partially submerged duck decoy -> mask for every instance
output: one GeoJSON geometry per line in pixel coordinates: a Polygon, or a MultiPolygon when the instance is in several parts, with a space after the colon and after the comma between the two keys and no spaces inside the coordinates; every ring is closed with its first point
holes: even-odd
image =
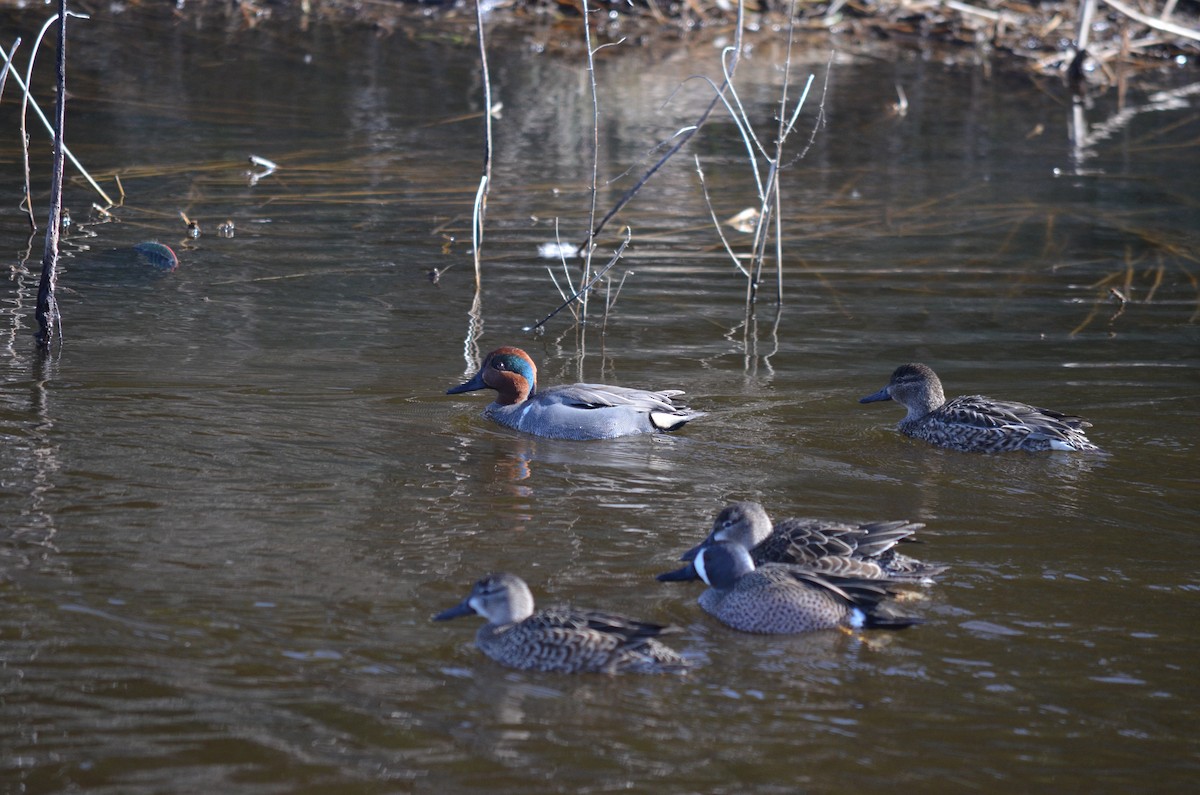
{"type": "Polygon", "coordinates": [[[607,385],[581,383],[538,389],[535,363],[523,350],[513,347],[502,347],[489,353],[473,379],[446,391],[452,394],[484,389],[497,390],[496,400],[484,409],[483,415],[503,426],[542,437],[577,440],[602,439],[662,431],[673,431],[703,414],[674,403],[672,399],[684,393],[680,390],[652,391],[607,385]]]}
{"type": "Polygon", "coordinates": [[[923,364],[907,364],[895,369],[887,386],[875,393],[860,399],[860,403],[894,400],[906,407],[907,414],[897,427],[902,434],[942,447],[969,452],[1001,452],[1015,450],[1038,451],[1052,450],[1071,451],[1098,451],[1098,447],[1087,438],[1084,431],[1090,424],[1081,418],[1034,406],[977,395],[958,397],[946,402],[941,382],[932,369],[923,364]]]}
{"type": "Polygon", "coordinates": [[[710,533],[700,544],[684,553],[680,560],[691,560],[705,547],[720,542],[735,543],[748,550],[755,565],[770,563],[798,564],[816,572],[872,579],[888,579],[929,584],[933,577],[945,571],[945,566],[926,563],[899,553],[895,548],[898,543],[913,540],[912,536],[925,525],[902,520],[854,524],[825,520],[792,518],[773,523],[763,506],[754,501],[742,501],[729,504],[716,516],[710,533]]]}
{"type": "Polygon", "coordinates": [[[724,624],[741,631],[764,634],[789,634],[828,629],[848,630],[866,628],[902,629],[923,622],[918,618],[895,613],[882,603],[894,594],[893,581],[839,576],[815,572],[803,566],[771,563],[756,567],[748,551],[741,544],[718,542],[703,547],[688,565],[676,571],[659,575],[659,581],[701,580],[710,586],[697,599],[700,607],[724,624]]]}
{"type": "Polygon", "coordinates": [[[676,673],[684,671],[690,666],[680,655],[656,639],[661,635],[678,632],[677,628],[643,622],[616,614],[565,607],[552,607],[535,612],[532,594],[524,581],[513,574],[495,573],[480,579],[463,602],[434,616],[435,622],[478,613],[488,621],[476,634],[476,646],[488,657],[501,664],[515,669],[568,673],[676,673]]]}

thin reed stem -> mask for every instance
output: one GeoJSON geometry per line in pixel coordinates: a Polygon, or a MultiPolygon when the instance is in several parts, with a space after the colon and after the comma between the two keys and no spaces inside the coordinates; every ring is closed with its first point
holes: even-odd
{"type": "Polygon", "coordinates": [[[14,41],[12,48],[4,58],[4,64],[0,71],[0,100],[2,100],[4,90],[7,80],[8,73],[11,71],[11,61],[22,40],[19,36],[14,41]]]}
{"type": "Polygon", "coordinates": [[[712,205],[698,155],[694,155],[696,169],[701,185],[703,196],[715,229],[725,250],[730,257],[733,264],[745,277],[749,278],[750,274],[741,263],[737,255],[733,250],[723,230],[712,205]]]}
{"type": "Polygon", "coordinates": [[[481,248],[483,240],[487,199],[490,186],[493,148],[492,125],[492,103],[489,71],[487,57],[482,0],[476,0],[477,29],[484,96],[484,113],[485,131],[483,171],[473,207],[472,234],[476,289],[477,293],[481,287],[481,248]]]}
{"type": "MultiPolygon", "coordinates": [[[[589,187],[590,197],[588,228],[594,228],[597,209],[598,187],[599,130],[599,103],[596,83],[594,51],[590,24],[591,9],[587,0],[583,0],[583,11],[582,15],[587,55],[587,69],[592,100],[593,116],[591,148],[592,152],[591,174],[589,187]]],[[[583,264],[580,275],[580,286],[586,284],[591,270],[592,255],[595,249],[594,237],[588,241],[589,245],[579,253],[583,256],[583,264]]],[[[588,304],[588,295],[585,289],[580,295],[579,302],[581,319],[586,323],[588,304]]]]}

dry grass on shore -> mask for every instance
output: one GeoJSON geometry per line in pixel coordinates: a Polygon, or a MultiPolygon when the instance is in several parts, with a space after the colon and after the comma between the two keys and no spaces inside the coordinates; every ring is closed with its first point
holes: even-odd
{"type": "MultiPolygon", "coordinates": [[[[765,35],[787,28],[789,12],[793,12],[799,32],[829,37],[835,46],[885,53],[896,47],[926,51],[945,61],[1002,63],[1046,74],[1067,73],[1075,62],[1075,77],[1093,83],[1113,83],[1122,74],[1161,68],[1194,68],[1200,61],[1200,0],[1070,0],[1066,2],[1040,2],[1036,0],[802,0],[748,0],[750,32],[765,35]],[[1079,37],[1084,36],[1087,55],[1077,59],[1079,37]],[[1081,17],[1091,20],[1083,31],[1081,17]]],[[[177,13],[195,13],[216,8],[253,26],[283,19],[323,19],[371,26],[384,32],[423,36],[422,26],[445,36],[457,30],[467,40],[475,19],[474,2],[421,3],[387,0],[192,0],[177,13]]],[[[726,0],[621,0],[590,5],[601,10],[592,26],[596,37],[642,42],[722,31],[733,23],[737,3],[726,0]]],[[[542,37],[549,48],[574,40],[583,3],[578,0],[491,0],[490,17],[498,28],[508,27],[542,37]]],[[[150,0],[130,0],[133,6],[150,0]]]]}
{"type": "MultiPolygon", "coordinates": [[[[1040,74],[1070,76],[1078,86],[1113,85],[1166,69],[1195,69],[1200,62],[1200,0],[795,0],[747,0],[748,40],[786,30],[792,13],[799,34],[829,39],[830,47],[889,58],[901,50],[912,50],[943,61],[1027,69],[1040,74]],[[1081,36],[1087,53],[1079,55],[1081,36]]],[[[190,0],[175,5],[172,13],[183,18],[197,14],[220,15],[229,23],[248,27],[294,25],[304,28],[318,21],[371,27],[384,35],[444,38],[474,44],[475,0],[424,2],[404,0],[190,0]]],[[[647,44],[672,39],[719,35],[730,30],[736,16],[736,0],[599,0],[589,3],[594,12],[592,34],[599,41],[624,39],[627,44],[647,44]]],[[[497,33],[523,34],[531,46],[552,50],[582,47],[579,21],[583,0],[481,0],[497,33]]],[[[71,0],[73,11],[111,13],[112,7],[97,0],[71,0]]],[[[163,11],[161,0],[126,0],[124,8],[163,11]]],[[[0,8],[29,9],[21,0],[0,0],[0,8]]]]}

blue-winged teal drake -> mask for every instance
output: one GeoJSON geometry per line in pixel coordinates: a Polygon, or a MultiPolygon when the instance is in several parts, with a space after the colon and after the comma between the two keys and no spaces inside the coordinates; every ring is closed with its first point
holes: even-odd
{"type": "Polygon", "coordinates": [[[1001,452],[1015,450],[1038,451],[1051,450],[1074,451],[1095,451],[1100,449],[1085,436],[1083,429],[1091,425],[1079,417],[1020,403],[995,399],[979,395],[963,396],[946,402],[941,382],[932,369],[923,364],[905,364],[895,370],[887,386],[875,393],[860,399],[860,403],[894,400],[906,407],[907,414],[898,427],[903,434],[941,447],[970,452],[1001,452]]]}
{"type": "Polygon", "coordinates": [[[748,551],[741,545],[728,542],[718,542],[701,548],[692,562],[682,569],[657,576],[660,581],[701,579],[710,586],[697,600],[701,608],[730,627],[746,632],[766,634],[786,634],[838,628],[845,629],[876,628],[900,629],[922,622],[917,618],[892,613],[880,603],[893,594],[890,580],[875,580],[818,573],[802,566],[772,563],[756,568],[748,551]]]}
{"type": "Polygon", "coordinates": [[[684,393],[680,390],[651,391],[614,386],[582,383],[538,389],[535,363],[523,350],[513,347],[503,347],[489,353],[473,379],[448,390],[447,395],[489,388],[497,391],[497,398],[484,410],[484,416],[503,426],[534,435],[552,438],[577,440],[602,439],[660,431],[674,431],[703,414],[674,403],[672,399],[684,393]]]}
{"type": "Polygon", "coordinates": [[[922,562],[898,552],[895,548],[898,543],[908,540],[925,525],[901,520],[853,524],[825,520],[789,518],[773,524],[762,504],[752,501],[730,503],[716,516],[710,533],[700,544],[684,553],[680,560],[692,560],[702,548],[723,541],[737,544],[749,550],[755,565],[782,563],[803,565],[811,571],[853,577],[929,583],[947,567],[922,562]]]}
{"type": "Polygon", "coordinates": [[[496,573],[479,580],[463,603],[437,614],[433,620],[442,621],[477,613],[488,621],[476,634],[476,645],[484,654],[500,664],[516,669],[568,673],[588,672],[605,673],[677,673],[688,669],[688,663],[677,653],[657,640],[659,635],[680,631],[676,628],[643,622],[614,614],[563,607],[554,607],[534,612],[534,600],[526,583],[514,574],[496,573]]]}

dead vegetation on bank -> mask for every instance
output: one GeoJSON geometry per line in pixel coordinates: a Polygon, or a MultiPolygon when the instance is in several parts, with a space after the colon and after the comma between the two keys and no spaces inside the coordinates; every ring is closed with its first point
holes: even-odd
{"type": "MultiPolygon", "coordinates": [[[[1200,58],[1200,0],[1069,0],[1062,2],[1028,0],[753,0],[745,0],[748,37],[787,32],[829,37],[835,47],[882,54],[899,49],[919,50],[941,60],[990,65],[1001,63],[1041,74],[1069,76],[1078,85],[1112,85],[1147,72],[1170,68],[1194,68],[1200,58]]],[[[186,0],[175,5],[175,15],[218,13],[245,27],[280,24],[305,26],[319,20],[371,26],[383,34],[460,38],[465,45],[473,43],[477,9],[475,0],[440,2],[407,2],[403,0],[186,0]]],[[[592,3],[592,35],[600,42],[620,39],[633,44],[732,31],[738,9],[737,0],[613,0],[592,3]]],[[[582,0],[478,0],[489,23],[523,33],[533,46],[551,49],[579,47],[582,0]]],[[[128,0],[128,6],[159,5],[158,0],[128,0]]],[[[92,3],[82,0],[76,4],[85,12],[92,3]]]]}

